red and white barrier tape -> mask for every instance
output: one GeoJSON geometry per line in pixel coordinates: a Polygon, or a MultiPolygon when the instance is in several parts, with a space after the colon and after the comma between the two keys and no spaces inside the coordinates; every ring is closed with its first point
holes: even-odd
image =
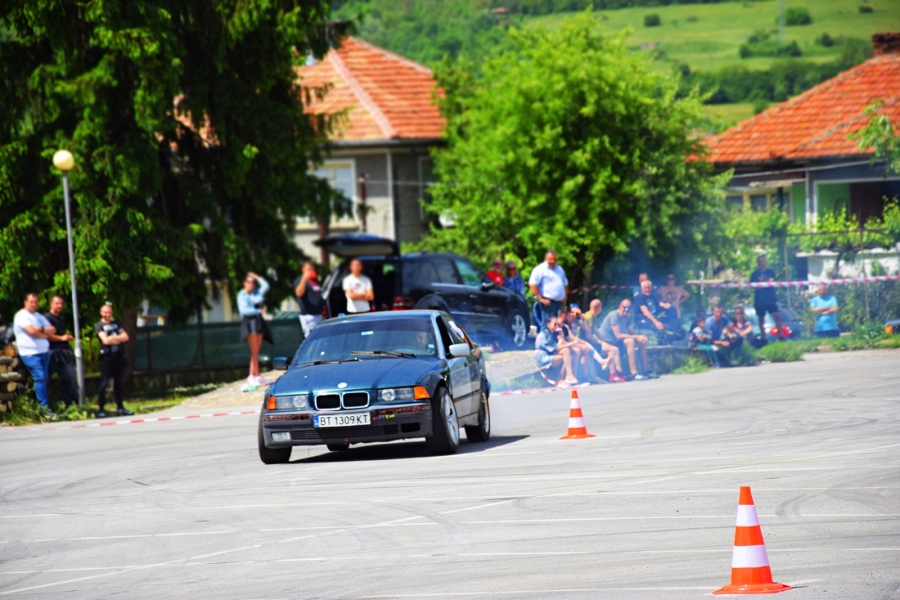
{"type": "MultiPolygon", "coordinates": [[[[778,288],[801,287],[814,287],[821,284],[830,285],[843,285],[876,282],[900,281],[900,275],[886,275],[884,276],[876,276],[819,280],[780,281],[770,282],[757,282],[753,283],[747,282],[732,283],[724,282],[704,282],[686,283],[684,286],[718,288],[778,288]]],[[[598,289],[616,289],[631,290],[638,286],[616,285],[599,284],[591,287],[574,290],[585,292],[598,289]]]]}
{"type": "Polygon", "coordinates": [[[45,431],[58,430],[81,429],[101,427],[171,421],[216,417],[257,414],[259,413],[259,409],[254,410],[211,413],[141,418],[114,421],[84,422],[76,422],[70,425],[64,425],[27,427],[22,429],[29,431],[45,431]]]}

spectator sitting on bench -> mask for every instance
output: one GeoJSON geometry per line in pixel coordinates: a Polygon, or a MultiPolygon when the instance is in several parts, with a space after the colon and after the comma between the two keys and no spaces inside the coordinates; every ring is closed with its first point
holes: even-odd
{"type": "Polygon", "coordinates": [[[719,304],[713,308],[713,315],[706,320],[706,328],[709,332],[711,343],[716,346],[720,359],[720,363],[726,366],[734,366],[733,359],[734,353],[738,351],[742,345],[743,339],[738,336],[733,327],[730,321],[724,314],[724,310],[719,304]]]}
{"type": "Polygon", "coordinates": [[[695,317],[695,327],[691,330],[689,338],[691,348],[705,351],[708,358],[713,368],[720,368],[718,356],[718,346],[712,345],[710,334],[706,327],[706,315],[703,311],[699,311],[695,317]]]}
{"type": "Polygon", "coordinates": [[[652,288],[652,282],[648,279],[641,282],[641,293],[635,297],[634,304],[636,311],[636,325],[638,329],[658,332],[661,342],[667,345],[669,338],[682,339],[684,335],[677,317],[677,313],[670,303],[661,301],[652,288]]]}
{"type": "Polygon", "coordinates": [[[618,346],[621,352],[624,348],[627,355],[632,379],[639,380],[651,379],[656,377],[649,369],[649,360],[647,350],[647,337],[636,333],[634,327],[634,319],[631,314],[632,302],[628,297],[619,302],[619,310],[610,312],[603,320],[599,329],[599,338],[606,343],[618,346]],[[635,346],[639,347],[644,370],[643,374],[638,371],[635,350],[635,346]]]}
{"type": "Polygon", "coordinates": [[[606,383],[600,376],[600,372],[606,369],[609,363],[609,358],[604,359],[598,351],[580,335],[585,329],[581,322],[582,315],[579,305],[573,305],[568,311],[564,308],[559,311],[558,320],[561,330],[559,347],[572,347],[574,354],[573,361],[576,371],[581,367],[581,378],[589,380],[593,383],[606,383]]]}
{"type": "MultiPolygon", "coordinates": [[[[597,354],[593,358],[600,366],[602,370],[607,370],[609,374],[608,380],[613,383],[626,381],[621,376],[621,361],[618,347],[604,343],[597,336],[593,326],[595,324],[599,326],[600,320],[594,318],[591,312],[583,313],[579,305],[573,304],[570,308],[567,321],[574,334],[589,344],[597,354]]],[[[602,302],[598,299],[594,299],[591,303],[592,311],[595,304],[599,305],[598,316],[602,309],[602,302]]]]}
{"type": "Polygon", "coordinates": [[[559,336],[561,329],[556,317],[550,317],[545,324],[544,328],[540,331],[535,341],[535,357],[539,369],[543,372],[559,367],[559,384],[572,385],[579,383],[573,371],[573,353],[570,347],[559,348],[559,336]]]}

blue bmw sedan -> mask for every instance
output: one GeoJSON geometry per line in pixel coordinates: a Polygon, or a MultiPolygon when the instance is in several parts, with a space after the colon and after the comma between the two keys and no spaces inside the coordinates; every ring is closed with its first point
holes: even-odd
{"type": "Polygon", "coordinates": [[[292,446],[325,444],[332,451],[346,450],[352,444],[424,437],[428,448],[433,454],[453,454],[459,447],[461,426],[470,442],[484,442],[490,438],[489,385],[481,352],[449,314],[433,309],[397,312],[375,312],[332,319],[320,324],[300,346],[288,367],[286,359],[275,359],[276,367],[288,369],[266,392],[259,423],[258,440],[260,459],[266,464],[289,462],[292,446]]]}

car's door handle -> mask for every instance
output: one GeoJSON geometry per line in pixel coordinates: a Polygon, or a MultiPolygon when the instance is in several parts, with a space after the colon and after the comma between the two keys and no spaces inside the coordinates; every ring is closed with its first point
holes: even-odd
{"type": "Polygon", "coordinates": [[[478,297],[478,295],[474,294],[470,294],[469,297],[473,299],[477,299],[478,297]]]}

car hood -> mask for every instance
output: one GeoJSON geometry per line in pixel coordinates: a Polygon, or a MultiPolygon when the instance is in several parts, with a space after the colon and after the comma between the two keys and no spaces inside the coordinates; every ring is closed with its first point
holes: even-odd
{"type": "Polygon", "coordinates": [[[365,390],[379,388],[406,387],[421,384],[429,372],[439,367],[444,360],[434,357],[420,358],[363,358],[359,361],[354,361],[331,364],[307,365],[292,367],[278,379],[271,389],[273,395],[297,394],[344,390],[365,390]],[[339,387],[340,383],[347,385],[339,387]]]}

